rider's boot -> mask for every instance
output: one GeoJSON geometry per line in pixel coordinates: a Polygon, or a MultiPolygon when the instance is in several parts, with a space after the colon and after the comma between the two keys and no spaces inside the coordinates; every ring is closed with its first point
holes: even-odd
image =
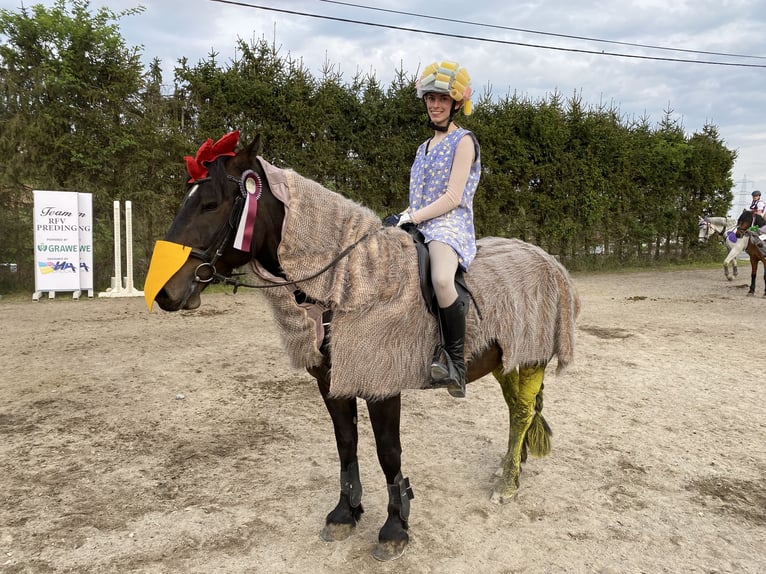
{"type": "Polygon", "coordinates": [[[459,297],[453,304],[445,308],[439,308],[439,320],[443,336],[445,363],[440,363],[436,357],[431,367],[431,375],[434,380],[439,381],[440,385],[446,385],[451,396],[461,398],[466,397],[465,386],[466,367],[464,355],[467,303],[465,299],[459,297]]]}

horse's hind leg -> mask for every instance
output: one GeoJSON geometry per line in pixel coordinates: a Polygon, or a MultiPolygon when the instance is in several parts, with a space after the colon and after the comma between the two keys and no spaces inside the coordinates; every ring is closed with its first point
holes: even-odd
{"type": "Polygon", "coordinates": [[[401,454],[400,431],[401,395],[397,395],[385,399],[368,402],[368,409],[375,438],[378,459],[386,478],[388,494],[387,519],[379,532],[377,544],[373,552],[373,557],[378,560],[385,561],[396,559],[403,554],[409,542],[408,521],[411,500],[413,495],[408,478],[403,477],[401,470],[401,454]]]}
{"type": "Polygon", "coordinates": [[[550,429],[542,416],[542,396],[545,364],[522,366],[508,373],[503,373],[502,367],[497,367],[492,374],[499,382],[508,407],[510,420],[508,449],[503,461],[501,475],[495,486],[492,496],[492,502],[503,503],[508,501],[518,492],[522,461],[526,461],[528,446],[533,456],[544,456],[550,453],[550,429]]]}
{"type": "Polygon", "coordinates": [[[363,512],[361,501],[362,490],[357,457],[358,432],[357,423],[357,399],[328,399],[329,387],[329,360],[326,363],[309,371],[316,379],[326,407],[332,419],[340,463],[340,498],[335,508],[327,515],[325,525],[320,534],[322,539],[329,542],[342,540],[351,535],[363,512]]]}

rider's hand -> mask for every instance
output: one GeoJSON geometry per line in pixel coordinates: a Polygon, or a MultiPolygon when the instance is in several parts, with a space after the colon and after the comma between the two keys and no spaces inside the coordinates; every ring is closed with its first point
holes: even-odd
{"type": "Polygon", "coordinates": [[[412,221],[409,211],[404,211],[404,212],[387,216],[383,221],[384,226],[401,226],[412,221]]]}
{"type": "Polygon", "coordinates": [[[384,218],[383,222],[383,226],[390,227],[398,225],[401,215],[402,214],[392,214],[384,218]]]}
{"type": "Polygon", "coordinates": [[[409,211],[405,211],[400,214],[399,215],[399,219],[397,225],[398,226],[400,227],[412,221],[411,215],[410,215],[409,211]]]}

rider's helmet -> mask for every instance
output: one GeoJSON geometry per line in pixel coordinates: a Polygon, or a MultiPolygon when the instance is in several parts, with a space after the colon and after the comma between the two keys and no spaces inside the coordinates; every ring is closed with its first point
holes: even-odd
{"type": "Polygon", "coordinates": [[[761,196],[761,192],[758,190],[756,190],[751,193],[752,197],[759,197],[761,196]]]}
{"type": "MultiPolygon", "coordinates": [[[[443,61],[440,63],[434,62],[427,66],[416,83],[417,97],[423,99],[427,93],[442,93],[449,94],[452,99],[462,106],[463,113],[467,116],[472,113],[470,77],[466,69],[459,66],[458,62],[448,61],[443,61]]],[[[453,107],[453,114],[461,106],[453,107]]]]}

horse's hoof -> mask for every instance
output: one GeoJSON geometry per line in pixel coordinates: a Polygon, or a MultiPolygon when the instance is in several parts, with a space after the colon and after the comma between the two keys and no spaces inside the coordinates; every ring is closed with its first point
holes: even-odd
{"type": "Polygon", "coordinates": [[[516,495],[519,489],[496,488],[493,492],[490,499],[492,503],[500,505],[510,503],[516,495]]]}
{"type": "Polygon", "coordinates": [[[511,501],[516,495],[519,489],[518,484],[513,479],[502,478],[496,482],[496,483],[491,496],[491,502],[497,504],[505,504],[511,501]]]}
{"type": "Polygon", "coordinates": [[[403,555],[409,542],[408,541],[395,541],[379,542],[376,546],[372,554],[375,559],[379,561],[391,561],[397,559],[403,555]]]}
{"type": "Polygon", "coordinates": [[[726,275],[726,279],[729,281],[733,281],[733,277],[727,276],[726,275]]]}
{"type": "Polygon", "coordinates": [[[332,542],[341,541],[346,539],[353,534],[355,527],[350,524],[345,524],[329,523],[325,525],[320,534],[321,539],[326,542],[332,542]]]}
{"type": "Polygon", "coordinates": [[[753,292],[748,292],[747,295],[749,297],[751,297],[755,295],[753,292]]]}

